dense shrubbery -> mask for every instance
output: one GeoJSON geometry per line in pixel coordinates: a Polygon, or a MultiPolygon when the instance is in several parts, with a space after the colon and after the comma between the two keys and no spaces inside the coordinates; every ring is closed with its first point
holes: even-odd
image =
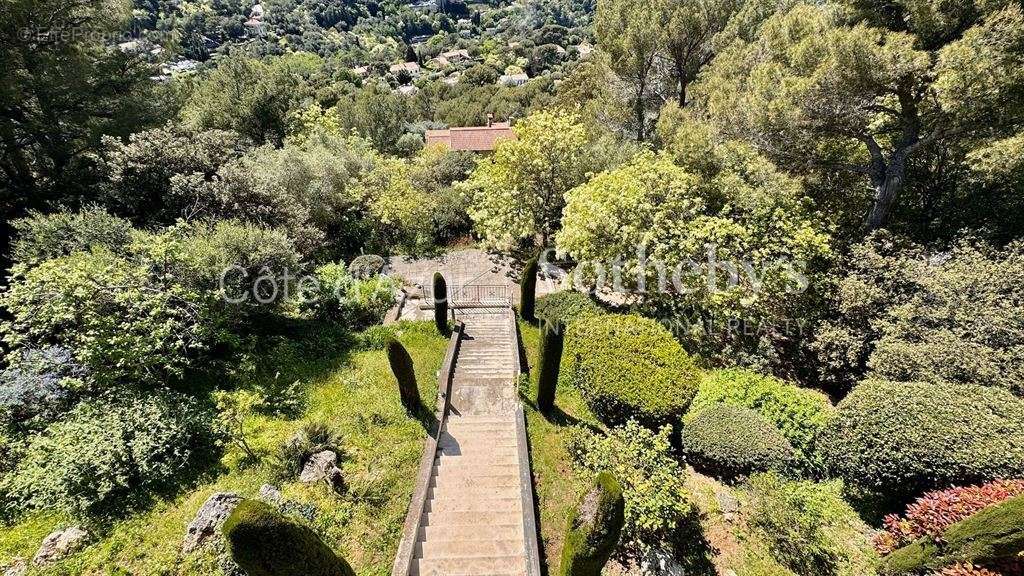
{"type": "Polygon", "coordinates": [[[351,567],[320,539],[318,535],[307,526],[282,514],[267,504],[253,500],[242,500],[225,521],[222,529],[232,558],[250,576],[355,576],[351,567]]]}
{"type": "Polygon", "coordinates": [[[304,294],[305,305],[322,317],[331,319],[359,329],[381,322],[386,312],[395,304],[398,283],[390,277],[382,276],[374,276],[363,279],[355,279],[342,263],[330,263],[315,269],[315,276],[318,283],[318,289],[315,293],[310,291],[304,294]]]}
{"type": "Polygon", "coordinates": [[[860,576],[873,573],[875,558],[868,546],[858,547],[865,542],[857,533],[858,518],[855,512],[842,498],[842,487],[840,482],[816,483],[808,481],[788,482],[772,472],[751,477],[749,484],[753,500],[753,510],[749,518],[750,525],[765,539],[774,558],[800,576],[860,576]]]}
{"type": "Polygon", "coordinates": [[[200,410],[196,403],[174,394],[161,392],[141,394],[122,392],[115,398],[97,398],[82,402],[62,419],[50,425],[40,435],[31,436],[15,469],[4,481],[4,488],[15,508],[41,508],[56,509],[79,515],[92,515],[113,512],[134,498],[178,483],[197,456],[210,447],[210,415],[200,410]]]}
{"type": "Polygon", "coordinates": [[[368,279],[381,273],[385,265],[385,259],[378,255],[366,254],[358,256],[351,261],[349,265],[349,269],[353,277],[357,279],[368,279]]]}
{"type": "Polygon", "coordinates": [[[986,507],[1020,495],[1024,494],[1024,480],[998,480],[982,485],[950,488],[926,493],[908,506],[903,517],[892,514],[885,517],[883,525],[885,530],[875,538],[875,545],[880,553],[885,554],[918,538],[927,536],[938,539],[946,528],[986,507]]]}
{"type": "Polygon", "coordinates": [[[777,378],[741,369],[728,369],[708,373],[704,378],[683,422],[690,422],[703,411],[719,403],[746,407],[754,410],[766,421],[776,426],[792,445],[803,465],[817,463],[813,448],[814,440],[835,412],[828,398],[821,393],[788,384],[777,378]]]}
{"type": "Polygon", "coordinates": [[[88,251],[94,248],[104,248],[114,252],[121,252],[130,244],[134,232],[129,222],[108,213],[100,208],[92,207],[77,213],[61,213],[46,215],[37,213],[12,223],[16,237],[10,254],[14,261],[32,265],[51,259],[66,256],[79,251],[88,251]]]}
{"type": "Polygon", "coordinates": [[[1003,387],[1019,395],[1024,394],[1024,340],[1019,303],[1024,300],[1024,244],[1017,243],[998,250],[984,244],[960,241],[949,252],[936,254],[905,240],[881,231],[853,248],[845,276],[839,283],[836,298],[837,318],[817,328],[814,350],[819,357],[823,382],[843,391],[865,375],[879,379],[1003,387]]]}
{"type": "Polygon", "coordinates": [[[726,404],[718,404],[702,411],[683,427],[682,444],[688,461],[697,469],[728,480],[758,472],[783,469],[793,458],[793,449],[784,436],[774,427],[748,408],[726,404]]]}
{"type": "Polygon", "coordinates": [[[673,535],[688,522],[695,509],[684,487],[685,471],[673,457],[670,442],[671,429],[666,426],[656,433],[630,421],[624,427],[612,429],[606,437],[581,427],[573,430],[567,446],[575,464],[591,474],[608,471],[622,484],[625,501],[625,522],[620,543],[626,554],[634,554],[664,544],[672,544],[673,535]]]}
{"type": "Polygon", "coordinates": [[[0,422],[19,430],[35,430],[53,421],[67,410],[86,387],[89,380],[89,371],[75,362],[69,350],[56,346],[50,346],[40,349],[24,349],[12,359],[12,365],[0,372],[0,422]]]}
{"type": "Polygon", "coordinates": [[[938,569],[950,564],[965,563],[996,568],[1007,566],[1007,573],[1017,574],[1022,569],[1020,551],[1024,549],[1024,496],[1017,496],[981,510],[972,516],[953,524],[943,531],[938,541],[928,536],[895,551],[887,557],[881,573],[894,576],[938,569]]]}
{"type": "Polygon", "coordinates": [[[697,390],[699,371],[694,362],[667,330],[656,321],[635,316],[605,315],[581,319],[569,325],[565,341],[563,372],[568,381],[580,390],[593,412],[604,422],[615,425],[634,419],[653,428],[672,422],[684,413],[697,390]]]}
{"type": "Polygon", "coordinates": [[[535,307],[535,315],[539,322],[548,322],[561,321],[567,325],[575,320],[600,313],[600,309],[594,301],[585,293],[569,290],[544,295],[538,298],[535,307]]]}
{"type": "Polygon", "coordinates": [[[1024,402],[998,387],[869,381],[861,384],[838,405],[837,416],[822,431],[819,444],[828,471],[847,480],[853,486],[879,493],[894,502],[904,501],[928,489],[1024,475],[1024,402]]]}

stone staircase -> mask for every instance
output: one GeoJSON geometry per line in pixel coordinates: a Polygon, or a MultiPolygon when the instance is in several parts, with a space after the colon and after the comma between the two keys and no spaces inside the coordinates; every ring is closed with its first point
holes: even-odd
{"type": "MultiPolygon", "coordinates": [[[[465,325],[454,364],[449,409],[437,440],[437,446],[407,575],[415,576],[539,576],[526,438],[515,383],[518,370],[518,348],[511,310],[469,309],[457,311],[457,318],[465,325]]],[[[405,574],[396,561],[395,574],[405,574]]]]}

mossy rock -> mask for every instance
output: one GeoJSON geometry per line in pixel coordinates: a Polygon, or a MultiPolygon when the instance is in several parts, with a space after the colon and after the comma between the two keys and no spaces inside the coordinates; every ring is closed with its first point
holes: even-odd
{"type": "Polygon", "coordinates": [[[308,527],[282,514],[268,504],[253,500],[243,500],[226,520],[222,528],[232,559],[250,576],[355,576],[354,572],[345,560],[339,557],[308,527]]]}
{"type": "Polygon", "coordinates": [[[1024,496],[1019,496],[985,508],[975,514],[948,527],[938,543],[927,537],[918,540],[893,552],[887,557],[882,573],[894,576],[938,569],[957,563],[967,563],[983,566],[996,566],[1017,561],[1024,550],[1024,496]]]}
{"type": "Polygon", "coordinates": [[[559,571],[559,576],[598,576],[617,546],[624,522],[624,500],[622,486],[611,473],[603,472],[597,475],[594,486],[589,490],[573,511],[564,543],[559,571]]]}

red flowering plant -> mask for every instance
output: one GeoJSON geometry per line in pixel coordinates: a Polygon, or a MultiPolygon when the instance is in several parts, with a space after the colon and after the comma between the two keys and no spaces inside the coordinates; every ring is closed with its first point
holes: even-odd
{"type": "Polygon", "coordinates": [[[908,506],[903,517],[893,514],[886,516],[883,522],[884,531],[875,538],[875,546],[880,554],[885,555],[910,542],[924,536],[928,536],[938,541],[947,527],[974,514],[983,508],[1024,493],[1024,480],[996,480],[985,484],[965,487],[956,487],[926,493],[908,506]]]}

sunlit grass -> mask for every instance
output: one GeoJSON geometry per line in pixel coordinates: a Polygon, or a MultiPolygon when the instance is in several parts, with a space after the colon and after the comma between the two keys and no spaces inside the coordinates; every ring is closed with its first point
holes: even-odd
{"type": "MultiPolygon", "coordinates": [[[[186,557],[179,552],[186,527],[204,501],[216,491],[234,491],[245,497],[256,497],[263,482],[279,485],[286,499],[316,505],[315,527],[335,549],[345,557],[360,575],[389,575],[413,487],[426,432],[421,423],[405,414],[383,350],[350,353],[344,349],[313,353],[318,347],[306,347],[300,353],[279,355],[286,360],[273,371],[275,376],[289,380],[300,379],[305,383],[305,407],[295,419],[262,415],[250,422],[251,446],[266,457],[261,465],[243,466],[236,449],[225,452],[221,468],[176,496],[158,501],[145,511],[119,521],[90,527],[99,536],[85,551],[36,574],[219,575],[216,553],[206,548],[186,557]],[[342,465],[347,491],[338,497],[325,486],[305,486],[297,482],[277,483],[267,462],[276,447],[311,419],[326,422],[342,436],[346,456],[342,465]]],[[[437,376],[448,341],[437,335],[430,322],[400,326],[397,336],[413,358],[423,403],[432,406],[437,392],[437,376]]],[[[68,520],[56,514],[38,513],[20,519],[15,525],[0,528],[0,567],[18,557],[31,558],[48,532],[68,524],[68,520]]]]}

